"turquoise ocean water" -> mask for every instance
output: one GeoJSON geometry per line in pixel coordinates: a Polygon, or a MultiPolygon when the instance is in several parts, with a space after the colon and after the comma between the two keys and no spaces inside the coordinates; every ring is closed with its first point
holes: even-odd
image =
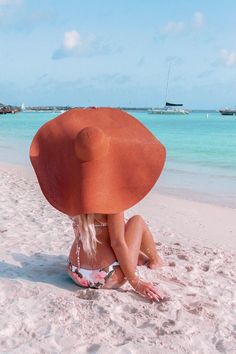
{"type": "MultiPolygon", "coordinates": [[[[229,206],[236,207],[236,117],[223,117],[218,113],[192,113],[188,115],[179,115],[170,116],[150,114],[136,111],[137,112],[128,112],[133,115],[149,128],[158,139],[166,146],[167,152],[167,160],[165,170],[156,186],[162,192],[187,198],[201,200],[229,206]]],[[[30,165],[28,157],[28,152],[31,141],[38,128],[47,121],[57,116],[57,113],[22,113],[24,112],[13,115],[0,115],[0,162],[2,162],[25,165],[30,165]]]]}

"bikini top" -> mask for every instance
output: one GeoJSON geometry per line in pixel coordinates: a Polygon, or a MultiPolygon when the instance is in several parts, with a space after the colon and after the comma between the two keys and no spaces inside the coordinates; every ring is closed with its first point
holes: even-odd
{"type": "Polygon", "coordinates": [[[96,219],[94,221],[94,226],[97,227],[107,227],[108,225],[108,223],[106,222],[102,222],[96,219]]]}
{"type": "MultiPolygon", "coordinates": [[[[107,227],[108,225],[108,223],[107,222],[103,222],[99,220],[98,221],[95,217],[94,222],[94,226],[97,227],[107,227]]],[[[77,222],[76,222],[71,218],[73,222],[73,225],[75,229],[78,229],[79,225],[77,222]]]]}

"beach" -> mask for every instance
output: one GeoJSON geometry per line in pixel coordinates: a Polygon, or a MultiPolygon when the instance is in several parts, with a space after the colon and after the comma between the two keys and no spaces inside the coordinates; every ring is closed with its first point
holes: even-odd
{"type": "Polygon", "coordinates": [[[236,86],[235,1],[108,1],[52,1],[0,0],[0,42],[1,46],[0,117],[0,354],[236,354],[236,86]],[[102,289],[103,284],[116,286],[121,272],[143,296],[139,295],[128,282],[118,289],[102,289]],[[125,228],[122,215],[106,216],[97,213],[111,213],[124,210],[125,222],[136,215],[125,228]],[[90,285],[86,289],[75,284],[90,285]]]}
{"type": "Polygon", "coordinates": [[[137,214],[142,214],[152,230],[158,251],[165,261],[165,266],[157,270],[150,270],[141,265],[137,270],[141,277],[158,285],[166,296],[161,303],[153,303],[139,297],[127,283],[120,290],[107,290],[79,289],[66,274],[66,261],[73,238],[72,226],[69,219],[49,205],[42,194],[32,170],[28,166],[0,163],[0,215],[1,220],[0,227],[1,248],[0,253],[0,276],[1,280],[0,303],[0,353],[144,353],[236,353],[235,308],[235,240],[236,232],[235,209],[215,203],[208,203],[179,196],[167,195],[160,189],[156,188],[140,203],[127,212],[127,217],[137,214]]]}

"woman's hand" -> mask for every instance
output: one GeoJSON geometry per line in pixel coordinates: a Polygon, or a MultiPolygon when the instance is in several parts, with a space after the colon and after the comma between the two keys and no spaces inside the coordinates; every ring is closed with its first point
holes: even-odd
{"type": "Polygon", "coordinates": [[[153,300],[158,302],[164,298],[163,294],[150,282],[146,282],[141,280],[138,278],[133,281],[132,282],[131,284],[135,291],[141,295],[142,296],[148,299],[153,300]]]}

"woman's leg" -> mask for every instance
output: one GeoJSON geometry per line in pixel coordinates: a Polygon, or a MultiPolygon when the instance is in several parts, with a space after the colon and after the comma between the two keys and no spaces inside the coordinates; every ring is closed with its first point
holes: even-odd
{"type": "Polygon", "coordinates": [[[151,268],[155,268],[162,265],[161,258],[157,254],[155,243],[153,239],[152,235],[148,227],[145,222],[141,216],[136,215],[129,219],[126,225],[125,232],[125,238],[127,245],[129,249],[132,260],[135,267],[139,263],[140,257],[140,250],[141,252],[141,259],[143,259],[142,253],[147,256],[149,260],[147,265],[151,268]]]}
{"type": "MultiPolygon", "coordinates": [[[[142,218],[139,216],[135,216],[131,218],[130,218],[126,224],[125,229],[125,240],[127,244],[129,251],[130,257],[130,261],[132,264],[135,270],[138,263],[138,262],[143,235],[144,230],[142,218]]],[[[117,288],[123,285],[126,281],[126,280],[122,271],[120,267],[118,267],[113,274],[107,281],[104,286],[104,288],[117,288]]]]}
{"type": "MultiPolygon", "coordinates": [[[[161,258],[157,254],[155,244],[151,233],[142,217],[137,215],[130,218],[126,224],[125,229],[125,240],[129,249],[130,253],[130,262],[132,262],[135,269],[137,265],[145,264],[149,267],[153,269],[158,267],[162,265],[161,258]],[[145,259],[148,263],[144,262],[145,259]]],[[[119,266],[115,271],[113,275],[108,280],[105,284],[104,288],[118,288],[123,285],[126,281],[123,273],[119,266]]]]}

